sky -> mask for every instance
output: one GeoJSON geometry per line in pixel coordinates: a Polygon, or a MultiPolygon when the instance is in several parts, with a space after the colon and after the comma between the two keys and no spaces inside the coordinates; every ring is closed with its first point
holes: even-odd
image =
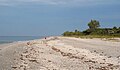
{"type": "Polygon", "coordinates": [[[65,31],[72,31],[76,29],[82,31],[88,28],[87,24],[92,19],[98,20],[100,23],[101,27],[111,27],[115,26],[120,27],[120,0],[0,0],[0,36],[45,36],[56,35],[60,35],[65,31]]]}

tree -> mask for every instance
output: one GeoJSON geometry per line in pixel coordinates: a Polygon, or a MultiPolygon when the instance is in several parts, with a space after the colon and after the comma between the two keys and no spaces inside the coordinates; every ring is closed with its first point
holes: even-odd
{"type": "Polygon", "coordinates": [[[112,29],[114,33],[117,33],[118,31],[117,27],[115,26],[114,25],[113,29],[112,29]]]}
{"type": "Polygon", "coordinates": [[[114,25],[113,30],[117,30],[117,27],[115,26],[114,25]]]}
{"type": "Polygon", "coordinates": [[[120,27],[118,28],[119,30],[120,28],[120,27]]]}
{"type": "Polygon", "coordinates": [[[94,30],[98,28],[99,27],[100,27],[99,21],[95,20],[90,20],[92,21],[88,23],[89,29],[93,31],[94,30]]]}
{"type": "Polygon", "coordinates": [[[79,36],[83,34],[79,31],[79,30],[75,30],[74,33],[74,35],[79,36]]]}
{"type": "Polygon", "coordinates": [[[78,32],[77,28],[75,31],[76,32],[78,32]]]}

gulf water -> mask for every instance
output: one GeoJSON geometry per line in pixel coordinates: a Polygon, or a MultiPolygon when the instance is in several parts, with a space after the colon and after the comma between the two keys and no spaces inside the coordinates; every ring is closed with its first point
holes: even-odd
{"type": "Polygon", "coordinates": [[[18,41],[25,41],[29,40],[40,39],[44,37],[42,36],[0,36],[0,44],[9,43],[10,43],[18,41]]]}

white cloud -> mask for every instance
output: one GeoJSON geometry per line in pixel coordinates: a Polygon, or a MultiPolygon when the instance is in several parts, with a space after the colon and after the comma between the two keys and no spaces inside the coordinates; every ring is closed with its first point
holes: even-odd
{"type": "Polygon", "coordinates": [[[107,4],[120,3],[120,0],[0,0],[0,5],[20,5],[28,3],[28,4],[32,3],[43,4],[56,5],[74,5],[72,6],[77,5],[79,6],[80,5],[85,5],[83,6],[87,5],[91,5],[102,4],[107,4]]]}

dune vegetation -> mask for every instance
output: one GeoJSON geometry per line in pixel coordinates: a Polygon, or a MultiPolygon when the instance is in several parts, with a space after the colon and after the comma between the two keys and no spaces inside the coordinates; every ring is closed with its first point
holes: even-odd
{"type": "Polygon", "coordinates": [[[75,37],[88,38],[109,38],[120,37],[120,27],[113,26],[115,27],[111,28],[104,28],[100,27],[100,22],[96,20],[91,20],[88,24],[88,26],[89,28],[83,31],[76,30],[74,31],[67,31],[62,34],[64,36],[75,37]]]}

